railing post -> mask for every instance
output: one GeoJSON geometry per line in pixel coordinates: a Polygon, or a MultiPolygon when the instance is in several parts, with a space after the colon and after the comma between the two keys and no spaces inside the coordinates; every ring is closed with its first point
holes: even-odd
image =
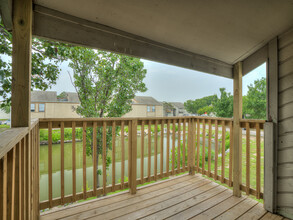
{"type": "Polygon", "coordinates": [[[195,119],[191,118],[188,122],[188,157],[188,161],[189,175],[195,175],[195,150],[194,152],[195,144],[195,119]]]}
{"type": "Polygon", "coordinates": [[[242,64],[243,63],[239,62],[238,63],[234,65],[233,94],[234,92],[233,105],[233,136],[234,142],[233,140],[234,145],[233,150],[233,195],[239,197],[241,196],[241,187],[240,189],[242,182],[242,133],[240,125],[240,120],[242,117],[242,64]]]}
{"type": "Polygon", "coordinates": [[[135,119],[133,120],[132,120],[128,123],[131,123],[131,136],[129,139],[129,141],[131,141],[130,151],[131,151],[129,155],[130,155],[130,170],[130,176],[129,180],[130,188],[130,193],[132,194],[136,194],[136,182],[137,164],[137,120],[135,119]]]}

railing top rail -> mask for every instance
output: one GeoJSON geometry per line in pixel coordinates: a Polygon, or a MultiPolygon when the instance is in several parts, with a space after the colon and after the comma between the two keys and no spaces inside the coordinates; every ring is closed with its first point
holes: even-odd
{"type": "Polygon", "coordinates": [[[240,122],[257,123],[264,124],[266,121],[265,120],[257,119],[240,119],[240,122]]]}
{"type": "Polygon", "coordinates": [[[0,159],[6,155],[24,136],[33,128],[38,124],[39,120],[37,119],[33,119],[31,122],[31,127],[25,127],[11,128],[5,131],[0,133],[0,159]]]}

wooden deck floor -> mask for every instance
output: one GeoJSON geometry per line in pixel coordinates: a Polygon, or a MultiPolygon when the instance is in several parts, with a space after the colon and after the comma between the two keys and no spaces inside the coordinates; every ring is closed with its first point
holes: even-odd
{"type": "Polygon", "coordinates": [[[83,203],[73,205],[63,208],[59,208],[42,214],[41,220],[56,219],[71,219],[69,220],[80,219],[157,219],[235,219],[241,219],[245,220],[252,219],[283,219],[281,216],[273,215],[264,210],[263,205],[252,199],[245,197],[237,198],[232,196],[232,191],[211,181],[204,178],[199,175],[191,176],[185,175],[170,180],[164,181],[138,189],[136,195],[131,195],[127,192],[122,193],[93,200],[83,203]]]}

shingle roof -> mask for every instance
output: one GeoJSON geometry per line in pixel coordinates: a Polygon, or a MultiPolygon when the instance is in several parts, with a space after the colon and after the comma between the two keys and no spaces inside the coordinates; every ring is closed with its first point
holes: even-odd
{"type": "Polygon", "coordinates": [[[57,92],[55,91],[32,91],[31,94],[31,102],[57,102],[57,92]]]}
{"type": "Polygon", "coordinates": [[[171,102],[171,104],[175,107],[179,108],[183,108],[184,110],[184,104],[180,102],[171,102]]]}
{"type": "Polygon", "coordinates": [[[65,92],[67,93],[68,101],[69,102],[73,102],[80,103],[78,96],[78,94],[73,92],[65,92]]]}
{"type": "Polygon", "coordinates": [[[148,96],[134,96],[136,97],[132,100],[134,101],[133,104],[138,104],[151,105],[162,106],[162,104],[158,101],[152,97],[148,96]]]}

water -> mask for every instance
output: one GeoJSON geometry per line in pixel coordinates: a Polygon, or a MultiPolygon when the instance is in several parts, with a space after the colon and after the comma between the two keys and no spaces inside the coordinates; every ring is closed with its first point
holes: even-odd
{"type": "MultiPolygon", "coordinates": [[[[61,193],[61,144],[53,144],[52,149],[52,156],[53,160],[52,167],[52,176],[53,198],[60,197],[61,193]]],[[[40,201],[48,200],[48,145],[40,145],[40,201]]],[[[72,143],[64,143],[64,174],[65,196],[72,194],[72,143]]],[[[82,157],[83,153],[82,148],[82,142],[76,142],[76,192],[82,192],[83,186],[83,168],[82,157]]],[[[116,137],[115,164],[115,177],[116,183],[119,183],[121,176],[121,137],[116,137]]],[[[86,177],[88,190],[93,189],[93,165],[91,156],[86,156],[86,177]]],[[[148,138],[145,136],[144,143],[144,176],[147,176],[148,160],[148,138]]],[[[141,138],[138,136],[137,151],[137,178],[140,178],[141,142],[141,138]]],[[[125,167],[124,176],[128,177],[128,138],[125,136],[125,167]]],[[[157,153],[157,161],[158,174],[160,170],[161,136],[158,136],[157,153]]],[[[166,173],[166,168],[167,136],[164,137],[163,152],[163,169],[166,173]]],[[[154,172],[154,136],[151,139],[152,144],[151,145],[151,176],[154,172]]],[[[112,165],[111,163],[107,171],[107,185],[111,185],[112,181],[112,165]]],[[[98,166],[102,171],[102,159],[99,157],[98,166]]],[[[172,139],[170,135],[170,155],[171,157],[172,139]]],[[[103,177],[99,176],[100,187],[102,185],[103,177]]],[[[112,153],[110,149],[107,155],[111,157],[112,153]]],[[[175,145],[177,148],[178,141],[176,137],[175,145]]],[[[187,144],[187,137],[186,139],[186,146],[187,144]]]]}

